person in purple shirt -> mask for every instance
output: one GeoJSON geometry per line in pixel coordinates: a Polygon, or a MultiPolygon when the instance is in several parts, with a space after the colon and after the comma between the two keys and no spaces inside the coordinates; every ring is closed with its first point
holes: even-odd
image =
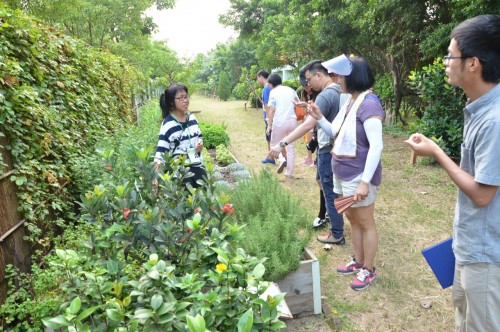
{"type": "Polygon", "coordinates": [[[374,210],[377,188],[381,182],[381,155],[383,147],[382,132],[382,122],[385,115],[380,100],[371,91],[375,79],[368,63],[360,57],[348,58],[342,55],[323,63],[329,71],[340,75],[339,81],[343,93],[349,93],[351,96],[331,123],[324,117],[315,103],[311,102],[308,107],[308,113],[318,120],[318,125],[331,137],[335,139],[332,151],[332,163],[334,178],[334,191],[341,196],[353,196],[355,203],[346,211],[346,215],[350,222],[354,256],[350,262],[337,268],[337,272],[343,275],[357,274],[350,287],[355,290],[365,290],[376,278],[376,269],[374,265],[374,260],[378,247],[378,237],[374,217],[374,210]]]}

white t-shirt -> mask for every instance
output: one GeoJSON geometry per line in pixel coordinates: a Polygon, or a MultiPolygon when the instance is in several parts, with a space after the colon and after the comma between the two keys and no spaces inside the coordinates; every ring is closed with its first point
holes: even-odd
{"type": "Polygon", "coordinates": [[[275,109],[273,121],[273,126],[280,126],[284,124],[287,119],[292,118],[296,118],[294,107],[294,100],[298,99],[297,93],[291,88],[283,85],[279,85],[271,90],[269,100],[269,106],[275,109]]]}

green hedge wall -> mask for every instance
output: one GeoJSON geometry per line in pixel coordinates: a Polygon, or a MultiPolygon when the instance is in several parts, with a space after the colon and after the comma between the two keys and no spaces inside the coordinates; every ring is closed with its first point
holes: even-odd
{"type": "MultiPolygon", "coordinates": [[[[10,153],[13,157],[15,173],[11,178],[17,185],[20,204],[20,211],[27,220],[32,240],[40,242],[40,238],[50,236],[56,225],[63,225],[73,211],[73,203],[79,196],[72,173],[75,159],[94,152],[96,138],[119,128],[133,120],[131,97],[136,75],[124,60],[106,52],[90,48],[81,41],[73,39],[37,20],[0,3],[0,135],[6,136],[10,144],[6,146],[0,146],[0,156],[4,153],[10,153]]],[[[5,171],[5,165],[0,158],[0,174],[5,171]]]]}

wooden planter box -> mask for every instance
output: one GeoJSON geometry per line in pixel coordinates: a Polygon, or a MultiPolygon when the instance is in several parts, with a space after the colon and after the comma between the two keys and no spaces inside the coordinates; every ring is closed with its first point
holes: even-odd
{"type": "Polygon", "coordinates": [[[305,260],[301,261],[299,269],[293,272],[282,280],[278,281],[279,288],[282,292],[286,293],[285,300],[290,310],[294,317],[321,314],[322,310],[320,279],[320,268],[318,260],[310,248],[305,247],[304,252],[305,260]]]}

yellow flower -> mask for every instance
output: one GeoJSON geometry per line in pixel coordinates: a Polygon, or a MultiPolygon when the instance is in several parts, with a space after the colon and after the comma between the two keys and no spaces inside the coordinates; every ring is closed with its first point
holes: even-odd
{"type": "Polygon", "coordinates": [[[217,272],[220,273],[225,272],[223,271],[227,270],[227,266],[225,264],[221,263],[219,264],[217,264],[216,267],[217,272]]]}

